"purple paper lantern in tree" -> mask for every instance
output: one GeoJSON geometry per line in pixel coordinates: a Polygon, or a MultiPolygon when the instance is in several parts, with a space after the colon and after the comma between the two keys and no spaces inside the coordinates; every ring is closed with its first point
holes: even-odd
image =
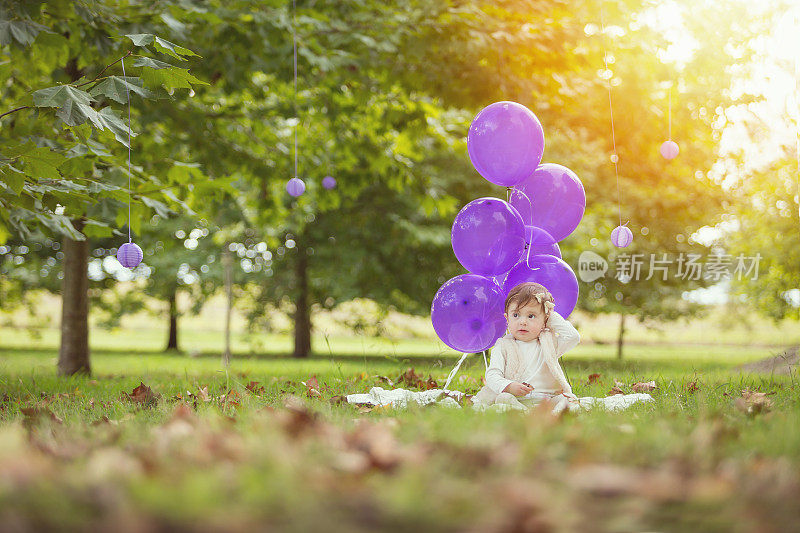
{"type": "Polygon", "coordinates": [[[511,204],[518,210],[526,224],[530,224],[545,231],[556,242],[561,241],[573,232],[582,219],[587,204],[583,185],[575,173],[562,165],[547,163],[539,166],[534,172],[515,187],[515,191],[511,196],[511,204]]]}
{"type": "Polygon", "coordinates": [[[555,310],[566,319],[574,309],[578,299],[579,290],[577,278],[570,266],[561,259],[551,255],[537,255],[521,261],[509,272],[504,285],[504,299],[511,289],[524,282],[533,282],[540,283],[552,293],[555,301],[555,310]]]}
{"type": "Polygon", "coordinates": [[[294,177],[289,180],[286,185],[286,189],[289,194],[294,197],[299,197],[304,193],[305,189],[305,183],[300,178],[294,177]]]}
{"type": "Polygon", "coordinates": [[[671,160],[678,156],[680,151],[678,144],[671,140],[668,140],[663,143],[660,148],[660,153],[666,160],[671,160]]]}
{"type": "Polygon", "coordinates": [[[464,353],[476,353],[490,348],[505,333],[506,325],[503,315],[504,297],[500,288],[491,279],[472,274],[465,274],[450,279],[441,286],[434,297],[431,308],[431,318],[434,329],[441,340],[449,347],[464,353]]]}
{"type": "Polygon", "coordinates": [[[323,187],[327,190],[335,189],[336,185],[336,179],[331,176],[327,176],[323,178],[322,183],[323,187]]]}
{"type": "Polygon", "coordinates": [[[508,101],[500,101],[487,106],[477,114],[471,124],[467,137],[469,158],[476,169],[486,180],[497,185],[509,187],[515,185],[532,173],[540,163],[544,149],[544,135],[542,126],[535,114],[523,105],[508,101]]]}
{"type": "Polygon", "coordinates": [[[487,197],[474,200],[466,205],[455,218],[451,234],[453,251],[460,263],[470,272],[484,276],[496,276],[507,271],[520,260],[524,251],[524,225],[518,212],[506,202],[497,198],[487,197]]]}
{"type": "Polygon", "coordinates": [[[626,248],[632,243],[633,239],[633,235],[631,230],[627,226],[627,222],[623,225],[619,226],[612,230],[611,237],[611,241],[614,246],[618,248],[626,248]]]}
{"type": "Polygon", "coordinates": [[[558,245],[547,232],[534,226],[526,225],[525,227],[526,241],[528,245],[528,256],[541,255],[552,255],[559,258],[563,258],[558,245]]]}
{"type": "Polygon", "coordinates": [[[143,258],[143,251],[137,244],[131,242],[125,243],[120,246],[117,252],[117,259],[122,266],[127,268],[132,269],[139,265],[143,258]]]}

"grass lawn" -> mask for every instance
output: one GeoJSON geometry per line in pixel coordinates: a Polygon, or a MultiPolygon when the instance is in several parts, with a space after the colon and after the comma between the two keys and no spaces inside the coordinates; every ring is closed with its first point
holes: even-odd
{"type": "MultiPolygon", "coordinates": [[[[627,392],[633,382],[655,380],[654,402],[618,412],[593,411],[554,417],[544,409],[526,413],[475,413],[470,409],[415,407],[406,410],[361,408],[337,401],[338,396],[385,385],[409,367],[442,383],[456,355],[429,349],[410,354],[401,343],[397,352],[357,348],[356,339],[312,360],[299,360],[267,354],[236,357],[227,371],[216,356],[193,357],[125,350],[94,350],[92,377],[56,378],[56,351],[48,347],[0,348],[0,524],[10,530],[118,529],[134,531],[185,530],[391,531],[745,531],[788,531],[800,528],[800,390],[796,376],[745,376],[732,369],[738,363],[770,355],[770,349],[696,346],[684,347],[630,346],[626,361],[614,360],[612,346],[585,344],[565,356],[565,367],[578,396],[604,396],[618,380],[627,392]],[[748,415],[740,392],[745,388],[764,392],[772,406],[748,415]],[[142,381],[159,397],[131,394],[142,381]],[[321,398],[304,385],[313,374],[321,398]],[[594,372],[601,376],[591,384],[587,377],[594,372]]],[[[467,361],[455,384],[470,393],[478,389],[484,363],[477,356],[467,361]]]]}

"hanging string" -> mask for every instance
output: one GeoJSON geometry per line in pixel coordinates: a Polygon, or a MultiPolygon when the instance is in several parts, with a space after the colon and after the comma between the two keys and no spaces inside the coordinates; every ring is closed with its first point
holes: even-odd
{"type": "Polygon", "coordinates": [[[621,200],[619,180],[618,163],[619,159],[616,146],[613,110],[611,77],[607,77],[609,72],[608,65],[608,54],[605,45],[605,35],[604,12],[602,2],[601,4],[601,37],[603,44],[603,59],[605,68],[604,75],[607,79],[608,98],[609,104],[611,123],[611,128],[613,151],[613,155],[612,159],[614,164],[615,173],[618,195],[618,203],[619,225],[622,226],[621,207],[621,200]]]}
{"type": "Polygon", "coordinates": [[[671,134],[671,83],[668,92],[668,139],[672,141],[671,134]]]}
{"type": "Polygon", "coordinates": [[[124,81],[126,89],[128,109],[128,198],[128,225],[129,243],[132,243],[131,232],[131,112],[129,88],[128,88],[124,64],[124,56],[121,60],[121,63],[124,81]]]}
{"type": "Polygon", "coordinates": [[[294,71],[294,109],[295,113],[294,136],[294,177],[297,178],[298,174],[298,164],[297,131],[298,121],[299,123],[297,100],[297,53],[296,30],[296,0],[292,0],[293,18],[292,28],[293,34],[293,49],[294,71]]]}
{"type": "Polygon", "coordinates": [[[798,206],[798,216],[800,219],[800,59],[795,55],[795,82],[796,86],[795,95],[795,117],[796,139],[797,176],[798,206]]]}

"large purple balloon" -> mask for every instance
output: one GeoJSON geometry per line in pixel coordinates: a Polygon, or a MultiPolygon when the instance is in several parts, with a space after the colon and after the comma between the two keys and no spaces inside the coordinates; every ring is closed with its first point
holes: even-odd
{"type": "Polygon", "coordinates": [[[545,231],[557,242],[563,240],[575,230],[583,216],[587,204],[583,185],[575,173],[562,165],[546,163],[541,165],[528,177],[515,187],[524,194],[512,194],[511,203],[521,214],[526,224],[531,224],[545,231]]]}
{"type": "Polygon", "coordinates": [[[488,349],[505,333],[506,323],[503,314],[504,297],[501,289],[490,279],[472,274],[467,274],[454,277],[443,284],[437,292],[432,302],[431,317],[434,329],[441,340],[448,346],[460,352],[475,353],[488,349]]]}
{"type": "Polygon", "coordinates": [[[471,273],[487,276],[495,276],[508,271],[522,256],[525,244],[523,223],[519,213],[506,202],[496,198],[487,197],[474,200],[466,205],[455,218],[451,234],[453,250],[460,263],[471,273]]]}
{"type": "Polygon", "coordinates": [[[528,243],[528,256],[541,255],[552,255],[562,259],[562,254],[558,245],[548,233],[540,228],[533,226],[525,225],[526,242],[528,243]]]}
{"type": "Polygon", "coordinates": [[[577,302],[579,289],[577,278],[569,265],[561,259],[550,255],[531,256],[528,260],[520,261],[509,273],[504,284],[504,297],[508,294],[513,287],[525,282],[538,282],[551,292],[555,301],[555,310],[564,317],[568,317],[574,309],[577,302]]]}
{"type": "Polygon", "coordinates": [[[523,105],[508,101],[501,101],[487,106],[475,116],[468,133],[468,151],[471,162],[479,173],[486,179],[495,184],[508,187],[513,186],[532,174],[541,161],[544,149],[544,134],[541,124],[535,114],[523,105]]]}

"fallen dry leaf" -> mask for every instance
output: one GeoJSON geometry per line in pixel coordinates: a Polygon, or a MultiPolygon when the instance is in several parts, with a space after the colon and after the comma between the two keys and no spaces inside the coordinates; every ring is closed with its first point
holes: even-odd
{"type": "Polygon", "coordinates": [[[692,381],[688,383],[687,382],[686,389],[689,393],[694,393],[701,389],[700,388],[697,383],[697,381],[692,381]]]}
{"type": "Polygon", "coordinates": [[[394,387],[394,383],[391,379],[386,376],[378,376],[378,380],[385,383],[390,387],[394,387]]]}
{"type": "Polygon", "coordinates": [[[177,420],[194,421],[195,417],[192,408],[188,404],[184,403],[180,403],[175,409],[171,418],[171,420],[177,420]]]}
{"type": "Polygon", "coordinates": [[[61,425],[64,421],[61,419],[48,409],[37,407],[24,407],[20,409],[25,418],[22,423],[29,428],[38,421],[44,419],[61,425]]]}
{"type": "Polygon", "coordinates": [[[597,373],[593,373],[588,376],[588,382],[589,384],[593,384],[597,382],[601,376],[601,374],[597,373]]]}
{"type": "Polygon", "coordinates": [[[263,385],[256,381],[250,381],[246,387],[247,390],[254,394],[264,393],[265,389],[263,385]]]}
{"type": "Polygon", "coordinates": [[[208,393],[208,388],[209,387],[205,386],[198,390],[198,395],[201,399],[202,401],[207,403],[211,401],[211,399],[208,393]]]}
{"type": "Polygon", "coordinates": [[[322,398],[322,394],[315,388],[313,388],[309,387],[307,390],[307,394],[309,397],[318,398],[322,398]]]}
{"type": "Polygon", "coordinates": [[[141,406],[147,407],[151,407],[157,404],[158,400],[160,399],[160,395],[154,392],[141,381],[140,385],[133,389],[133,390],[130,394],[123,392],[123,398],[141,406]]]}
{"type": "Polygon", "coordinates": [[[750,416],[769,411],[773,405],[772,399],[767,398],[769,394],[751,390],[750,388],[746,388],[741,391],[742,396],[735,400],[735,408],[750,416]]]}
{"type": "Polygon", "coordinates": [[[330,398],[329,402],[334,405],[338,405],[340,404],[347,403],[347,401],[346,396],[341,395],[337,395],[330,398]]]}
{"type": "Polygon", "coordinates": [[[624,394],[622,387],[624,387],[624,383],[621,382],[617,380],[615,380],[615,385],[609,390],[608,395],[611,396],[611,395],[624,394]]]}
{"type": "Polygon", "coordinates": [[[634,383],[631,387],[632,390],[639,393],[644,392],[648,392],[652,391],[656,389],[656,385],[655,381],[651,381],[647,382],[640,382],[634,383]]]}
{"type": "Polygon", "coordinates": [[[240,406],[241,397],[238,392],[233,390],[229,390],[228,393],[220,396],[220,400],[224,408],[227,406],[237,407],[240,406]]]}

